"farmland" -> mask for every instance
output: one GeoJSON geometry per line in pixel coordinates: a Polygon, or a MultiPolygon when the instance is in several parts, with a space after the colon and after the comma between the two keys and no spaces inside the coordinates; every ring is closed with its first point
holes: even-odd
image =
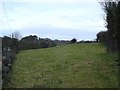
{"type": "Polygon", "coordinates": [[[43,49],[26,50],[22,51],[18,54],[17,53],[17,58],[14,63],[12,67],[12,71],[10,73],[10,82],[6,83],[5,87],[21,88],[116,88],[118,85],[118,78],[117,71],[118,73],[117,67],[114,67],[115,61],[118,57],[114,54],[107,53],[105,47],[97,43],[82,43],[80,44],[68,44],[61,46],[54,47],[43,49]]]}

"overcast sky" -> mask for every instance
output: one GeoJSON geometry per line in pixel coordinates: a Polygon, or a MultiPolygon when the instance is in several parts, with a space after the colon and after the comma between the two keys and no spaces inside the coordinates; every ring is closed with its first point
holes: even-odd
{"type": "Polygon", "coordinates": [[[105,29],[104,25],[105,21],[103,19],[104,13],[98,1],[99,0],[17,0],[1,0],[0,3],[0,36],[7,35],[11,34],[13,32],[18,31],[20,32],[22,36],[30,35],[36,35],[43,38],[58,39],[69,40],[73,38],[75,38],[79,40],[92,40],[96,38],[96,34],[100,31],[105,29]]]}

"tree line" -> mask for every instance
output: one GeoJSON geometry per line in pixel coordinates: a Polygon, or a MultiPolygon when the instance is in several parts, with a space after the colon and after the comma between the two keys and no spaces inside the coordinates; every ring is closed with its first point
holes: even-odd
{"type": "Polygon", "coordinates": [[[48,38],[39,38],[35,35],[31,35],[27,36],[22,38],[23,39],[18,40],[17,38],[13,37],[6,36],[2,37],[2,48],[6,48],[10,47],[15,53],[17,53],[21,50],[36,49],[41,48],[45,48],[52,47],[56,46],[56,43],[52,40],[48,38]]]}
{"type": "Polygon", "coordinates": [[[120,1],[115,1],[109,0],[107,2],[103,2],[99,3],[101,4],[104,11],[106,15],[106,19],[105,17],[107,31],[102,31],[97,34],[97,41],[98,41],[106,45],[108,53],[109,52],[111,53],[118,52],[116,53],[120,52],[120,1]]]}
{"type": "Polygon", "coordinates": [[[74,38],[71,40],[56,40],[58,39],[52,40],[48,38],[41,38],[35,35],[31,35],[23,37],[24,38],[19,39],[19,34],[15,32],[16,33],[13,33],[9,36],[3,36],[2,39],[2,49],[7,48],[9,48],[16,53],[17,53],[21,50],[37,49],[44,48],[54,47],[58,45],[68,44],[72,43],[76,43],[77,41],[78,40],[74,38]]]}

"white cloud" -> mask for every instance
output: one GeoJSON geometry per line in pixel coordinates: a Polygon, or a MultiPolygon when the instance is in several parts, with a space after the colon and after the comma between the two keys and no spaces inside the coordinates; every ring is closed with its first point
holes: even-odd
{"type": "MultiPolygon", "coordinates": [[[[53,32],[57,29],[57,31],[60,30],[64,33],[65,31],[69,32],[69,30],[72,30],[72,33],[79,33],[81,31],[82,33],[82,30],[86,30],[86,32],[95,32],[99,30],[104,29],[104,22],[100,15],[102,14],[102,12],[97,10],[100,10],[99,7],[95,7],[91,5],[99,4],[97,2],[92,4],[87,4],[90,6],[84,5],[83,6],[81,2],[79,6],[75,3],[85,1],[83,0],[48,0],[50,1],[44,0],[39,0],[39,2],[42,2],[44,3],[44,5],[43,5],[40,3],[39,4],[35,3],[34,4],[30,3],[24,3],[24,5],[22,5],[22,3],[15,3],[11,4],[11,2],[9,7],[7,3],[6,8],[8,16],[8,20],[6,20],[6,18],[3,11],[0,11],[1,12],[4,14],[0,15],[0,20],[2,19],[3,22],[1,23],[0,21],[0,32],[7,32],[9,28],[8,24],[8,22],[12,29],[13,30],[23,30],[20,32],[26,32],[26,34],[30,32],[29,31],[28,28],[32,30],[31,32],[35,32],[34,28],[39,28],[45,29],[47,27],[48,30],[49,28],[49,31],[43,34],[44,30],[37,33],[41,33],[44,35],[49,35],[50,31],[53,32]],[[53,2],[60,3],[66,3],[64,4],[56,4],[53,2]],[[51,4],[46,4],[48,2],[53,3],[51,4]],[[53,28],[54,30],[50,30],[50,28],[53,28]],[[72,2],[75,2],[73,5],[72,2]],[[72,4],[69,4],[70,3],[72,4]]],[[[84,0],[87,2],[89,2],[90,1],[84,0]]],[[[90,0],[92,1],[97,1],[95,0],[90,0]]],[[[63,37],[60,35],[58,35],[60,38],[60,36],[63,37]]],[[[5,0],[6,2],[8,1],[6,0],[5,0]]],[[[64,35],[63,35],[64,37],[66,36],[64,35]]],[[[56,36],[56,35],[52,35],[55,36],[56,36]]],[[[16,0],[14,1],[16,2],[16,0]]],[[[38,30],[40,29],[36,29],[38,30]]],[[[73,34],[75,35],[77,34],[73,34]]]]}
{"type": "Polygon", "coordinates": [[[97,15],[93,13],[90,12],[95,12],[95,10],[93,9],[83,8],[71,9],[73,8],[67,9],[63,9],[57,10],[57,8],[53,10],[50,9],[49,11],[45,11],[41,12],[38,11],[33,8],[28,7],[28,8],[21,7],[17,7],[13,9],[11,9],[13,10],[8,12],[9,14],[9,21],[10,25],[12,28],[13,29],[20,29],[34,26],[35,27],[42,26],[46,26],[60,28],[75,28],[73,29],[84,27],[93,27],[99,25],[99,27],[102,23],[102,19],[100,22],[99,18],[95,18],[93,17],[97,15]],[[90,13],[89,15],[87,14],[90,13]],[[97,20],[99,21],[96,21],[97,20]]]}

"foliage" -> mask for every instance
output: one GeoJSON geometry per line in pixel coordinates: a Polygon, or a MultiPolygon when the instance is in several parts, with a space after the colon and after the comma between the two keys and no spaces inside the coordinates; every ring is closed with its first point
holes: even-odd
{"type": "Polygon", "coordinates": [[[18,45],[18,41],[19,43],[18,39],[9,37],[8,36],[4,36],[2,39],[2,48],[8,48],[8,47],[12,49],[15,53],[18,53],[19,52],[18,45]]]}
{"type": "Polygon", "coordinates": [[[106,15],[106,20],[105,18],[106,22],[107,31],[103,33],[102,31],[102,33],[98,33],[98,37],[101,42],[102,39],[102,42],[106,44],[107,48],[108,51],[111,52],[120,52],[120,43],[119,45],[120,39],[120,1],[118,1],[114,2],[113,0],[109,0],[106,2],[101,3],[101,4],[106,15]],[[104,41],[103,39],[104,37],[104,41]]]}
{"type": "Polygon", "coordinates": [[[108,36],[108,32],[106,31],[102,31],[98,33],[97,36],[97,41],[104,43],[106,43],[108,39],[107,36],[108,36]]]}
{"type": "Polygon", "coordinates": [[[2,45],[3,43],[2,48],[6,48],[10,47],[15,53],[17,53],[21,50],[36,49],[41,48],[45,48],[52,47],[56,46],[56,43],[53,41],[47,38],[45,39],[41,38],[37,39],[39,38],[35,35],[31,36],[33,35],[29,35],[29,36],[24,37],[20,40],[19,40],[16,38],[5,36],[2,38],[2,45]]]}
{"type": "Polygon", "coordinates": [[[73,38],[71,41],[71,43],[76,43],[77,41],[77,39],[73,38]]]}
{"type": "Polygon", "coordinates": [[[87,41],[82,40],[77,43],[95,43],[97,41],[91,41],[87,40],[87,41]]]}
{"type": "Polygon", "coordinates": [[[56,40],[58,39],[54,40],[54,41],[56,44],[57,45],[61,45],[68,44],[72,43],[68,40],[56,40]]]}
{"type": "Polygon", "coordinates": [[[34,36],[30,35],[28,36],[27,36],[21,39],[19,45],[20,49],[22,50],[33,49],[46,48],[56,46],[56,43],[53,41],[47,38],[45,39],[41,38],[37,39],[39,38],[35,35],[34,36]]]}

